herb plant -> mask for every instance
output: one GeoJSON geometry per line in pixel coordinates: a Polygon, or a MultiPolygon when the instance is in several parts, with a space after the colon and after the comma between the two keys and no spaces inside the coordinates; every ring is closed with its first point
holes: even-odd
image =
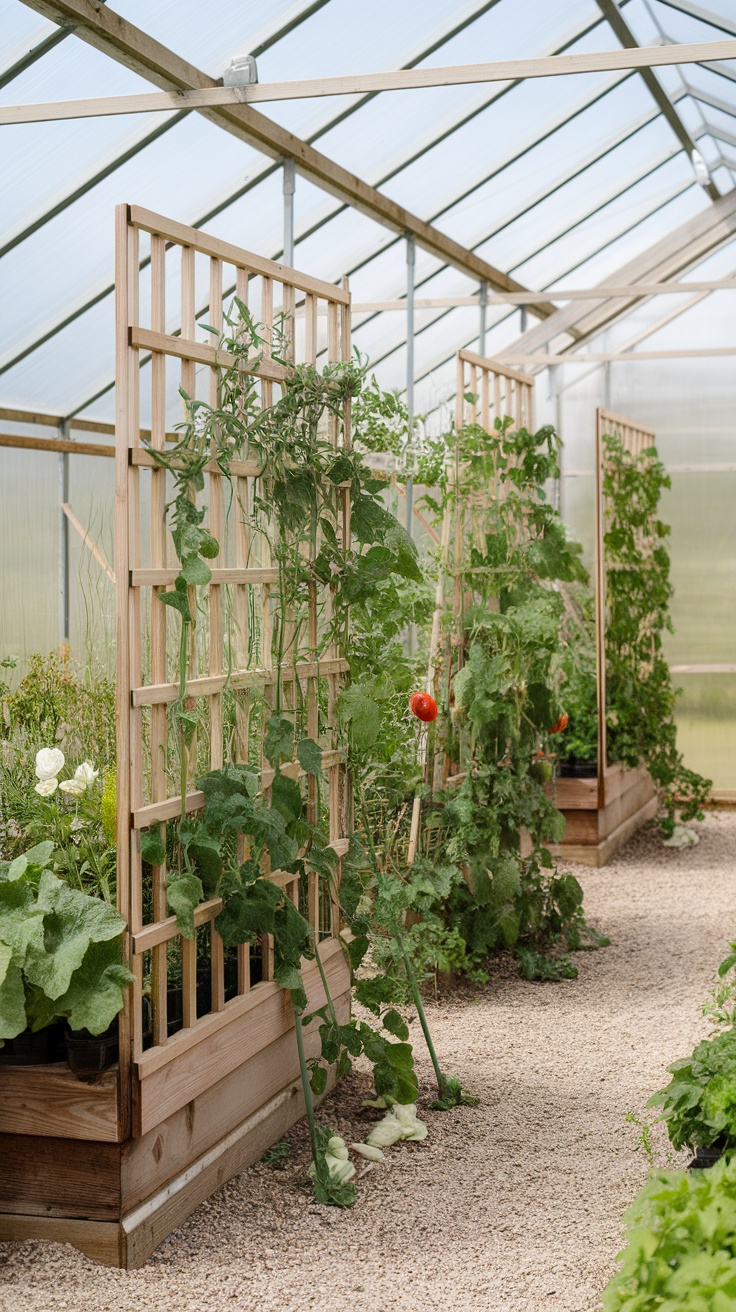
{"type": "Polygon", "coordinates": [[[706,1171],[655,1171],[627,1214],[627,1246],[621,1254],[622,1267],[603,1292],[603,1312],[730,1312],[736,1302],[736,1155],[730,1154],[706,1171]]]}
{"type": "Polygon", "coordinates": [[[690,1058],[673,1063],[668,1069],[673,1077],[669,1084],[650,1098],[647,1107],[660,1107],[673,1148],[717,1146],[723,1148],[736,1146],[736,1032],[730,1029],[697,1044],[690,1058]]]}

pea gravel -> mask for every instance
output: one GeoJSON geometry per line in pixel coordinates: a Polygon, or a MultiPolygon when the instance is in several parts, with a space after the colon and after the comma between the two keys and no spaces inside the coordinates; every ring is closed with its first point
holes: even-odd
{"type": "MultiPolygon", "coordinates": [[[[444,1065],[481,1099],[480,1106],[441,1113],[428,1111],[430,1071],[416,1036],[428,1141],[388,1149],[386,1166],[359,1165],[360,1202],[349,1213],[313,1204],[303,1182],[308,1145],[303,1125],[294,1128],[286,1162],[256,1165],[224,1187],[161,1246],[144,1269],[130,1273],[100,1268],[69,1247],[31,1243],[0,1245],[0,1307],[3,1312],[175,1312],[221,1312],[229,1307],[274,1312],[318,1308],[323,1312],[443,1309],[447,1312],[593,1312],[614,1266],[624,1210],[645,1179],[647,1165],[626,1112],[641,1114],[646,1099],[663,1081],[666,1064],[687,1053],[706,1028],[699,1010],[730,937],[736,938],[736,816],[716,812],[699,826],[700,846],[683,850],[664,850],[653,826],[638,834],[612,864],[600,871],[574,869],[584,883],[587,915],[613,939],[608,949],[576,955],[578,981],[544,985],[524,983],[511,962],[498,963],[487,986],[458,988],[430,1005],[431,1022],[444,1065]]],[[[364,1138],[377,1114],[362,1108],[368,1078],[360,1072],[348,1079],[320,1113],[349,1141],[364,1138]]],[[[661,1128],[654,1135],[661,1161],[667,1154],[661,1128]]]]}

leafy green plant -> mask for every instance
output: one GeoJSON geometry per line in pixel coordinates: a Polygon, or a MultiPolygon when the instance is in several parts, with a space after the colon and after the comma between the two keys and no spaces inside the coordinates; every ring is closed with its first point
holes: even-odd
{"type": "Polygon", "coordinates": [[[69,887],[50,870],[54,844],[47,840],[9,862],[0,863],[0,1040],[13,1038],[26,1029],[41,1030],[58,1018],[67,1018],[73,1029],[86,1029],[95,1035],[105,1031],[122,1008],[124,991],[134,978],[121,959],[121,937],[126,922],[110,904],[69,887]]]}
{"type": "Polygon", "coordinates": [[[736,943],[731,943],[729,953],[718,967],[718,981],[708,995],[707,1001],[703,1006],[703,1014],[710,1022],[716,1032],[733,1028],[736,1017],[736,943]]]}
{"type": "Polygon", "coordinates": [[[455,567],[454,610],[445,617],[445,643],[438,661],[436,689],[442,712],[435,729],[434,749],[454,763],[456,784],[435,795],[425,814],[423,853],[437,867],[453,866],[464,878],[454,880],[441,909],[447,925],[458,928],[471,961],[479,966],[490,952],[505,947],[524,947],[523,969],[533,978],[570,978],[575,968],[557,958],[542,968],[538,953],[543,946],[562,943],[577,947],[582,943],[582,889],[572,875],[557,875],[546,843],[561,839],[565,823],[547,793],[538,754],[564,707],[560,650],[567,612],[560,586],[585,581],[578,545],[569,541],[558,515],[545,496],[545,483],[557,475],[559,439],[550,427],[532,434],[506,420],[489,433],[474,424],[451,436],[455,459],[428,500],[438,516],[450,505],[456,518],[469,516],[467,549],[455,567]],[[522,852],[522,834],[526,834],[530,850],[522,852]]]}
{"type": "Polygon", "coordinates": [[[728,1030],[696,1045],[691,1057],[674,1063],[668,1069],[673,1077],[667,1086],[652,1096],[647,1103],[647,1107],[661,1107],[670,1140],[675,1150],[684,1147],[736,1147],[736,1031],[728,1030]]]}
{"type": "Polygon", "coordinates": [[[603,1292],[603,1312],[730,1312],[736,1301],[736,1155],[730,1153],[709,1170],[691,1172],[655,1170],[627,1214],[627,1246],[619,1256],[622,1266],[603,1292]]]}
{"type": "MultiPolygon", "coordinates": [[[[360,1051],[373,1062],[376,1090],[389,1099],[414,1101],[417,1089],[406,1025],[396,1011],[384,1011],[381,1031],[365,1023],[339,1026],[313,931],[285,889],[283,876],[294,875],[303,887],[310,876],[334,893],[338,859],[329,845],[319,808],[322,746],[304,730],[307,714],[298,677],[289,680],[298,701],[285,709],[283,695],[284,671],[307,645],[317,663],[327,645],[349,656],[348,611],[363,614],[366,633],[378,614],[399,633],[397,579],[420,585],[422,577],[413,543],[381,501],[384,482],[371,476],[358,452],[333,442],[330,424],[340,425],[346,401],[360,392],[364,371],[354,362],[334,364],[323,370],[290,364],[277,331],[273,356],[287,368],[278,400],[262,411],[254,402],[251,370],[263,341],[245,306],[236,301],[220,344],[234,357],[235,365],[222,371],[215,407],[184,396],[187,416],[180,441],[168,452],[152,451],[155,460],[172,473],[176,494],[167,508],[180,567],[173,589],[159,596],[179,616],[179,696],[171,709],[171,722],[178,744],[182,803],[166,894],[182,935],[194,937],[194,910],[205,895],[223,899],[216,926],[226,949],[272,936],[275,981],[290,993],[313,1153],[313,1182],[319,1200],[348,1206],[355,1196],[342,1168],[329,1163],[335,1138],[315,1125],[313,1098],[325,1089],[327,1062],[344,1071],[360,1051]],[[188,819],[185,805],[200,714],[187,692],[197,608],[196,589],[210,581],[208,562],[221,548],[204,526],[204,512],[195,504],[207,462],[214,459],[226,478],[231,457],[246,452],[263,466],[247,520],[251,541],[261,540],[278,569],[278,587],[273,591],[273,651],[263,651],[266,634],[258,629],[252,636],[262,663],[270,657],[275,668],[274,706],[260,706],[262,749],[274,772],[266,796],[260,791],[259,762],[228,763],[196,780],[206,799],[200,815],[188,819]],[[328,1002],[319,1012],[322,1060],[306,1061],[302,1028],[315,1017],[304,1015],[307,1000],[300,969],[303,959],[316,959],[328,1002]],[[316,635],[309,627],[308,598],[323,588],[330,594],[316,635]],[[352,535],[341,532],[347,501],[352,535]],[[297,765],[308,780],[307,787],[293,773],[297,765]]],[[[347,689],[341,702],[341,726],[360,724],[367,733],[376,714],[376,703],[358,682],[347,689]]],[[[158,826],[141,837],[142,859],[155,866],[168,854],[158,826]]],[[[361,412],[363,426],[384,404],[376,388],[361,412]]],[[[390,418],[397,406],[387,403],[390,418]]]]}
{"type": "Polygon", "coordinates": [[[700,818],[712,783],[684,766],[682,754],[678,752],[674,717],[677,695],[662,649],[662,633],[673,630],[669,607],[673,591],[669,576],[670,564],[666,543],[670,528],[657,517],[661,493],[671,484],[654,446],[632,456],[617,436],[604,435],[604,467],[603,490],[608,510],[604,542],[607,570],[606,658],[608,751],[610,760],[620,760],[630,766],[646,765],[659,790],[663,808],[663,832],[672,834],[678,809],[682,821],[700,818]]]}

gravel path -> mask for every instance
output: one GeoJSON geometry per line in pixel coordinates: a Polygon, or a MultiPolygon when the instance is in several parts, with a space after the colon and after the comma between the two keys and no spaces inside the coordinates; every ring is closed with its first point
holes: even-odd
{"type": "MultiPolygon", "coordinates": [[[[647,1163],[636,1147],[636,1129],[624,1120],[662,1083],[667,1063],[685,1055],[706,1030],[699,1009],[728,941],[736,935],[736,815],[713,814],[700,826],[701,844],[685,851],[664,850],[651,828],[636,837],[614,863],[600,871],[581,871],[588,917],[612,938],[612,947],[576,956],[580,979],[555,985],[526,984],[503,962],[483,990],[461,990],[430,1009],[442,1063],[482,1100],[478,1108],[426,1114],[430,1139],[388,1150],[386,1167],[370,1167],[360,1182],[360,1201],[350,1213],[314,1205],[300,1182],[307,1157],[304,1129],[291,1132],[292,1155],[281,1168],[259,1164],[228,1184],[166,1242],[142,1271],[127,1273],[99,1268],[70,1248],[32,1243],[0,1246],[0,1308],[5,1312],[146,1312],[213,1312],[230,1306],[262,1312],[327,1312],[443,1309],[447,1312],[594,1312],[620,1246],[622,1214],[646,1176],[647,1163]]],[[[358,1073],[329,1102],[321,1115],[349,1139],[364,1138],[373,1114],[361,1110],[366,1080],[358,1073]]],[[[420,1075],[429,1093],[429,1072],[420,1050],[420,1075]]]]}

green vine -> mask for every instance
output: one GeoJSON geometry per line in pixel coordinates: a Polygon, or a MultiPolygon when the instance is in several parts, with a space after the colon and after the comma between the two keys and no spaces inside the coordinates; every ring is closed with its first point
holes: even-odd
{"type": "MultiPolygon", "coordinates": [[[[320,371],[313,365],[290,365],[279,328],[273,336],[272,359],[286,368],[277,401],[259,410],[252,376],[265,340],[241,303],[236,301],[217,345],[235,361],[220,371],[217,406],[184,396],[186,419],[179,442],[166,453],[151,449],[155,460],[172,474],[176,494],[167,507],[180,568],[173,588],[159,598],[180,616],[179,695],[171,707],[171,726],[179,751],[182,806],[175,836],[175,861],[167,882],[167,898],[182,935],[194,937],[194,911],[205,896],[223,899],[215,925],[226,949],[272,936],[274,980],[291,995],[313,1152],[313,1183],[318,1199],[344,1206],[355,1200],[353,1186],[331,1177],[324,1156],[330,1136],[316,1125],[312,1099],[325,1089],[329,1064],[343,1074],[360,1052],[373,1063],[376,1094],[390,1102],[415,1102],[417,1086],[406,1024],[394,1007],[383,1010],[381,1031],[361,1021],[340,1025],[312,929],[280,881],[263,877],[271,870],[294,876],[302,888],[310,876],[317,879],[326,897],[337,894],[337,857],[327,841],[318,803],[323,749],[304,729],[307,717],[296,672],[288,680],[298,699],[294,706],[284,707],[284,672],[307,646],[318,665],[327,648],[349,657],[348,610],[368,611],[376,592],[392,593],[399,579],[418,585],[422,580],[414,544],[383,503],[384,480],[371,477],[358,451],[339,444],[345,402],[359,394],[365,376],[359,361],[337,363],[320,371]],[[200,714],[188,692],[197,610],[196,590],[211,580],[209,561],[223,548],[204,526],[205,511],[195,505],[210,460],[229,481],[231,459],[256,459],[262,468],[251,507],[236,507],[246,517],[250,538],[278,568],[278,586],[274,594],[272,652],[263,651],[264,631],[254,634],[261,662],[275,666],[274,704],[260,706],[263,752],[273,769],[273,780],[264,796],[257,764],[232,760],[196,780],[206,799],[199,815],[186,817],[186,799],[200,714]],[[305,1016],[307,1001],[300,969],[303,960],[316,958],[327,1000],[319,1011],[305,1016]],[[306,1059],[301,1027],[318,1018],[322,1058],[306,1059]],[[309,627],[308,599],[328,595],[316,637],[309,627]],[[287,767],[297,764],[314,786],[306,790],[287,767]],[[352,532],[347,539],[341,529],[347,508],[352,532]]],[[[339,721],[324,723],[325,706],[320,711],[323,730],[332,744],[345,720],[345,707],[362,695],[355,684],[346,689],[339,721]]],[[[159,864],[165,857],[164,839],[157,829],[142,836],[144,859],[159,864]]],[[[382,395],[371,385],[372,402],[362,408],[363,422],[382,395]]],[[[353,943],[350,955],[354,967],[360,959],[353,943]]]]}
{"type": "Polygon", "coordinates": [[[677,747],[675,712],[677,696],[662,649],[662,634],[673,631],[669,608],[673,593],[666,540],[671,529],[657,517],[662,491],[671,484],[653,446],[633,456],[617,436],[604,435],[604,493],[608,512],[604,542],[607,568],[606,678],[608,757],[631,766],[646,765],[659,790],[664,812],[662,827],[665,834],[673,833],[677,809],[683,821],[702,818],[711,783],[685,766],[677,747]]]}

